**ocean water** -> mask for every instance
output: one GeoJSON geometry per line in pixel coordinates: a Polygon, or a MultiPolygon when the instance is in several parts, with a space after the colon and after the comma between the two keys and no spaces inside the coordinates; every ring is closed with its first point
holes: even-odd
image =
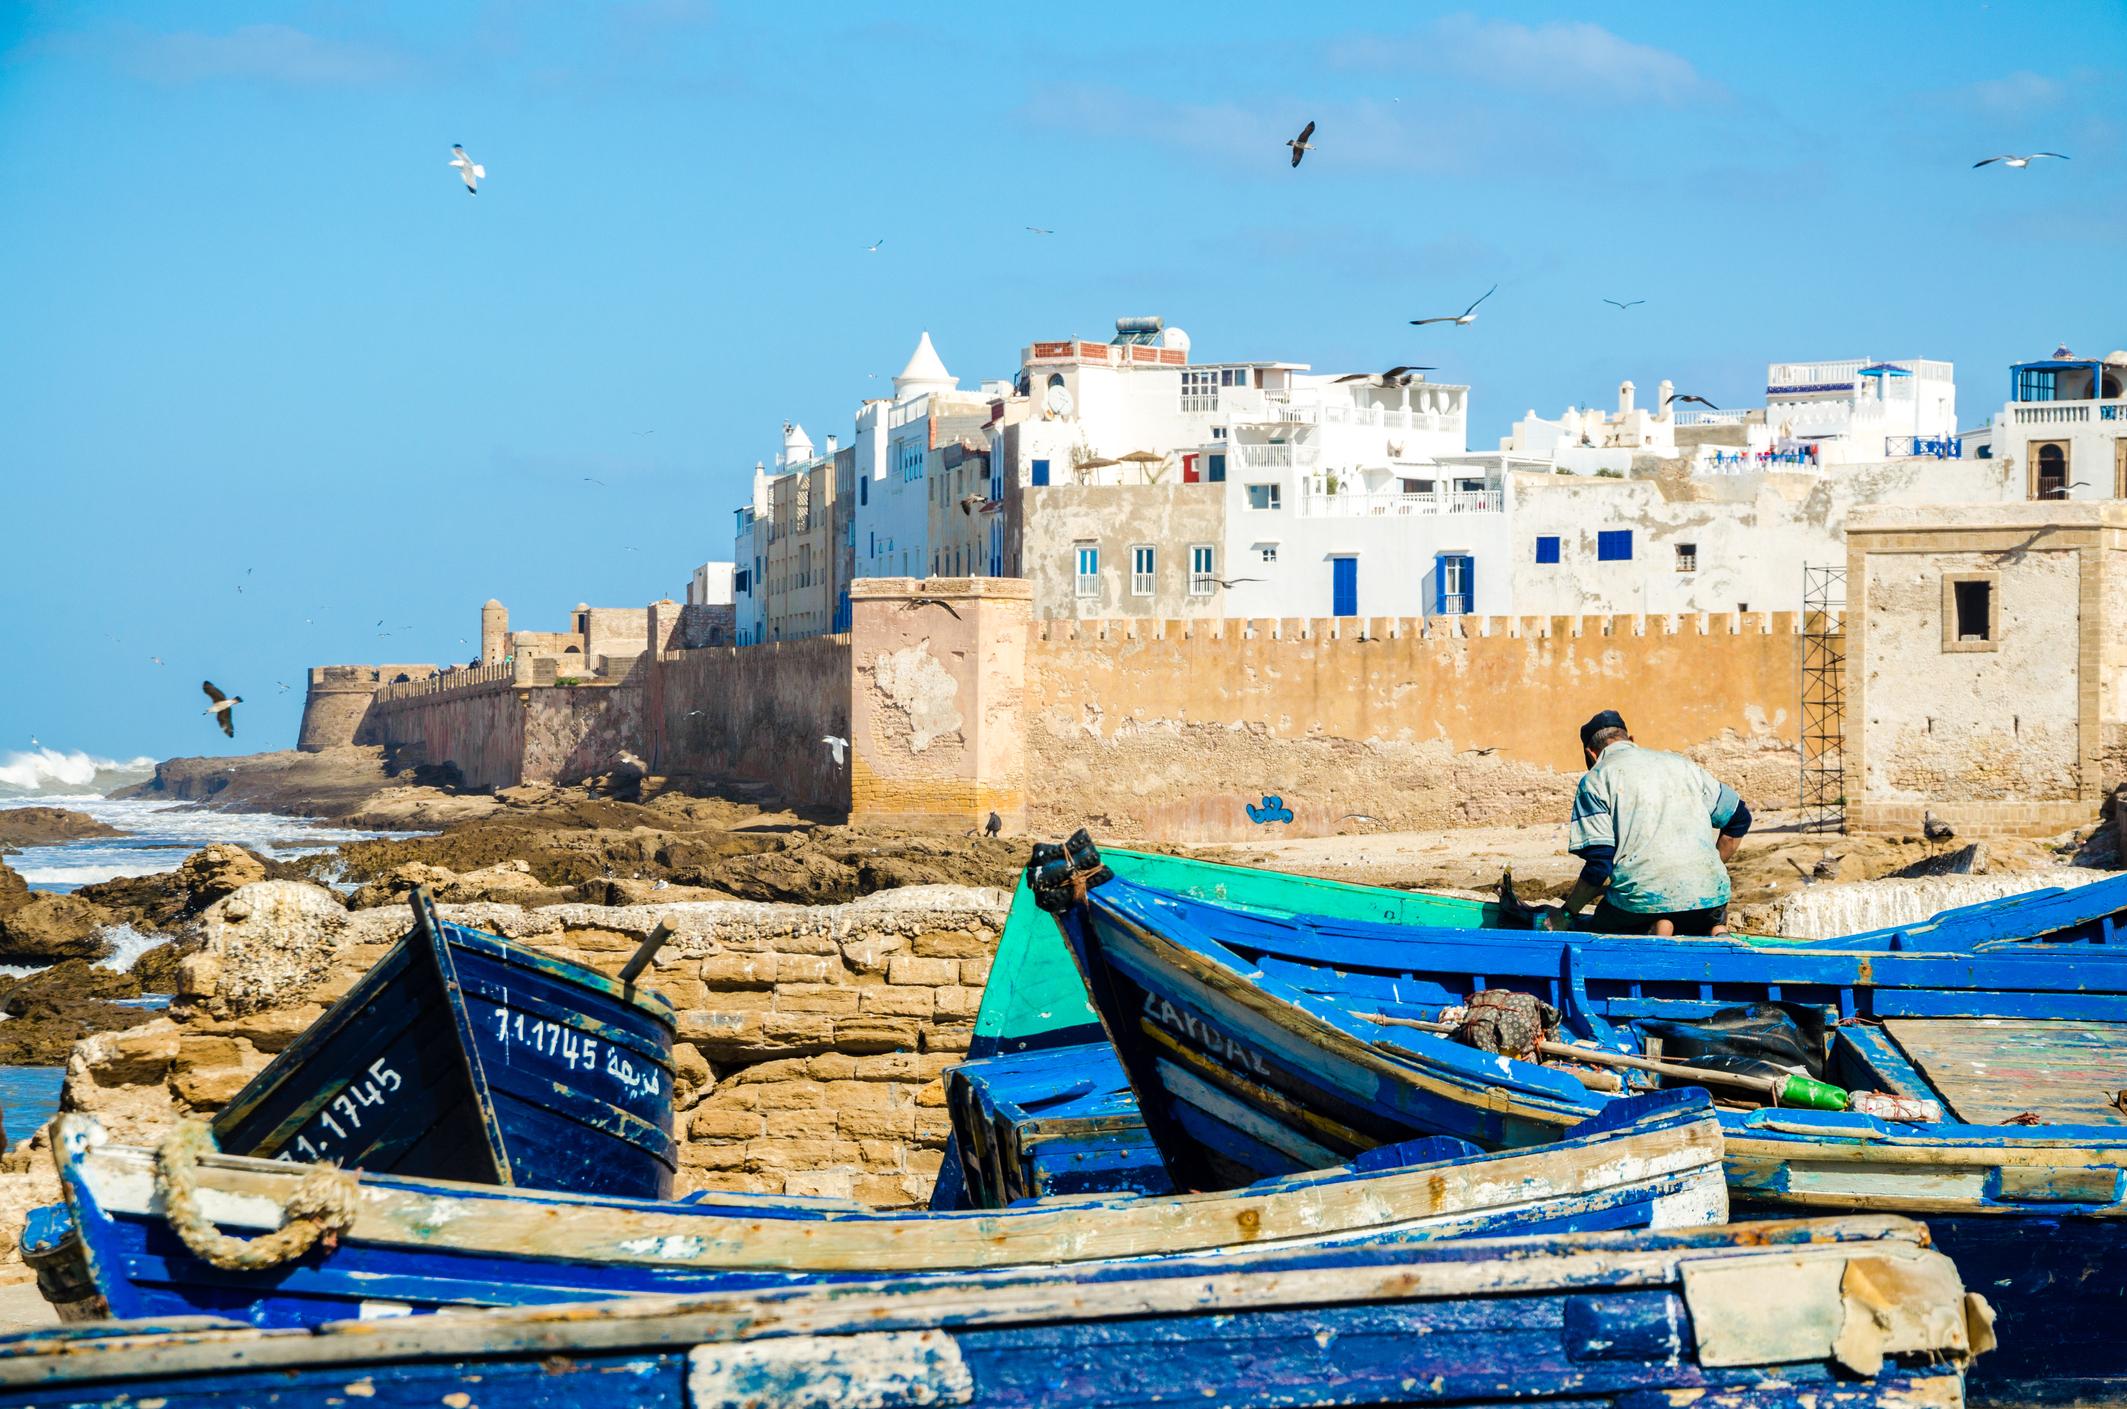
{"type": "Polygon", "coordinates": [[[275,859],[288,859],[327,850],[342,842],[391,834],[325,825],[312,820],[279,815],[199,810],[183,804],[140,800],[115,800],[91,793],[44,793],[0,798],[0,810],[25,806],[56,806],[79,812],[127,832],[126,836],[75,841],[49,846],[26,847],[3,859],[36,890],[63,891],[115,877],[145,875],[172,869],[193,851],[215,842],[236,843],[275,859]]]}
{"type": "Polygon", "coordinates": [[[57,1113],[64,1069],[60,1067],[0,1066],[0,1119],[4,1119],[6,1143],[11,1146],[30,1136],[57,1113]]]}

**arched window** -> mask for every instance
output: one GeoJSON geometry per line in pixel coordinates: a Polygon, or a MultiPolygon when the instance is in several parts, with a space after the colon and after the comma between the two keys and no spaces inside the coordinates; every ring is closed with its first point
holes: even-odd
{"type": "Polygon", "coordinates": [[[2035,497],[2042,500],[2064,498],[2068,497],[2068,459],[2063,447],[2057,443],[2046,443],[2037,448],[2035,497]]]}

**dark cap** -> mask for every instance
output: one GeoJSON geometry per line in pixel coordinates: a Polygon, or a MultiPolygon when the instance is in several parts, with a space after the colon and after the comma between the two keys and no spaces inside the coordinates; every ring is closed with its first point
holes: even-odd
{"type": "Polygon", "coordinates": [[[1594,715],[1580,728],[1580,739],[1585,749],[1593,749],[1595,735],[1604,730],[1613,729],[1626,732],[1627,727],[1621,715],[1616,710],[1604,710],[1594,715]]]}

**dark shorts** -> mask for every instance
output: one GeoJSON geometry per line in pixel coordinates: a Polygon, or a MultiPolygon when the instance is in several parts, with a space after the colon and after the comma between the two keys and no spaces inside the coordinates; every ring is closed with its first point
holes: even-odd
{"type": "Polygon", "coordinates": [[[1646,935],[1652,932],[1657,921],[1670,920],[1676,934],[1682,936],[1710,936],[1726,919],[1727,905],[1680,912],[1648,913],[1625,911],[1614,906],[1605,898],[1599,902],[1592,915],[1588,929],[1596,933],[1628,935],[1646,935]]]}

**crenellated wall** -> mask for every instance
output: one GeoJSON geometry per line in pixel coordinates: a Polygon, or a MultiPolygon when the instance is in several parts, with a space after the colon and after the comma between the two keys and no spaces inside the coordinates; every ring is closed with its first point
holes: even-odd
{"type": "Polygon", "coordinates": [[[314,752],[354,744],[373,697],[396,681],[420,681],[436,676],[437,667],[428,663],[393,665],[337,665],[313,667],[308,670],[306,696],[297,745],[299,751],[314,752]]]}
{"type": "Polygon", "coordinates": [[[1243,840],[1273,832],[1297,834],[1532,822],[1562,818],[1581,767],[1577,725],[1604,707],[1621,711],[1641,744],[1692,753],[1744,792],[1774,806],[1794,797],[1801,643],[1794,613],[1666,617],[1470,618],[1038,623],[1028,650],[1027,768],[1029,826],[1053,832],[1092,821],[1111,834],[1189,841],[1243,840]]]}

